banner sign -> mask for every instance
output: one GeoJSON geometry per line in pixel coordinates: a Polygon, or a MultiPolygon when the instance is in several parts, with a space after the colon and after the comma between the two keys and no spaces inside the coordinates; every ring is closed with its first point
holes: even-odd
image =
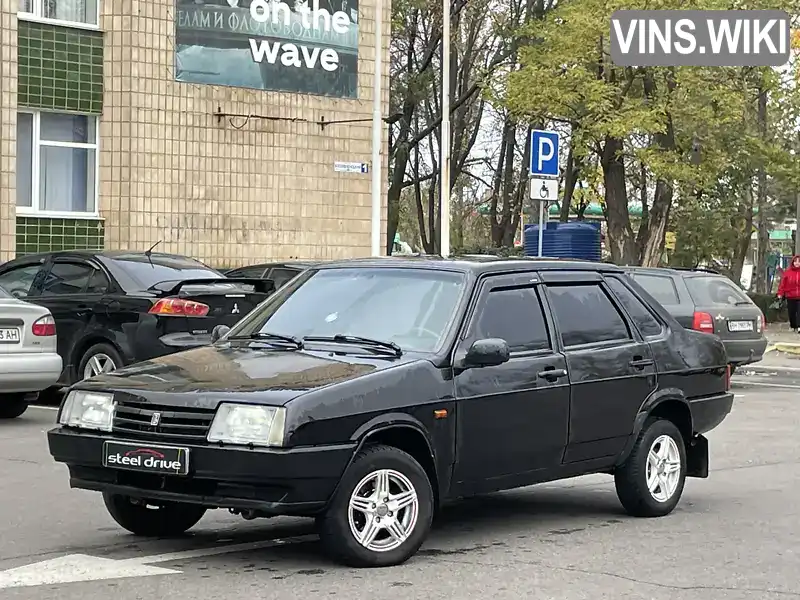
{"type": "Polygon", "coordinates": [[[175,79],[181,82],[218,85],[349,98],[357,98],[358,52],[358,0],[176,0],[175,23],[175,79]]]}

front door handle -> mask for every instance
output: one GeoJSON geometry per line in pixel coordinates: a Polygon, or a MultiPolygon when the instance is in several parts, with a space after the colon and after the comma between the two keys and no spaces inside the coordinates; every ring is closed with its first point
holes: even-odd
{"type": "Polygon", "coordinates": [[[632,367],[638,369],[643,369],[648,366],[652,366],[655,362],[651,359],[644,359],[637,357],[635,359],[630,361],[629,364],[632,367]]]}
{"type": "Polygon", "coordinates": [[[538,373],[538,377],[546,379],[549,381],[555,381],[559,378],[567,376],[567,372],[566,369],[557,369],[551,368],[545,370],[538,373]]]}

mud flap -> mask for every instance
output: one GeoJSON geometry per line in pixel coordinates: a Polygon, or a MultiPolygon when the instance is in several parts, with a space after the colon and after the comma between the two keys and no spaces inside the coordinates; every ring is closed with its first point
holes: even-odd
{"type": "Polygon", "coordinates": [[[696,435],[690,441],[686,448],[687,468],[686,476],[696,478],[707,478],[709,473],[709,449],[708,440],[702,435],[696,435]]]}

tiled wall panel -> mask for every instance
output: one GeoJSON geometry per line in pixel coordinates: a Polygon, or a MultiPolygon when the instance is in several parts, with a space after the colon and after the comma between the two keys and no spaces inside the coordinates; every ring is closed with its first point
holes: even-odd
{"type": "Polygon", "coordinates": [[[16,180],[16,121],[17,99],[17,13],[18,0],[0,0],[0,263],[13,258],[15,253],[16,180]]]}
{"type": "Polygon", "coordinates": [[[19,21],[19,105],[35,108],[97,114],[102,113],[103,97],[103,34],[99,32],[77,29],[26,21],[19,21]]]}
{"type": "Polygon", "coordinates": [[[18,217],[16,224],[16,252],[18,256],[34,253],[63,250],[86,249],[100,250],[104,248],[104,222],[96,220],[31,217],[18,217]]]}

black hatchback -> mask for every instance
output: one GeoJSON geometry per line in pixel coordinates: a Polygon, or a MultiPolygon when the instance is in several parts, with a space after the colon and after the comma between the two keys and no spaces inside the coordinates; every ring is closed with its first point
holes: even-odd
{"type": "Polygon", "coordinates": [[[172,254],[126,251],[65,251],[19,257],[0,266],[0,285],[16,297],[49,308],[55,320],[58,334],[58,352],[62,357],[64,368],[58,384],[63,386],[137,362],[210,343],[212,330],[217,325],[233,325],[270,294],[275,285],[269,280],[232,279],[194,259],[172,254]]]}
{"type": "Polygon", "coordinates": [[[717,335],[724,343],[730,364],[734,367],[760,361],[767,347],[767,340],[764,333],[766,322],[763,313],[744,291],[723,275],[713,271],[692,269],[625,267],[627,273],[670,312],[674,318],[686,328],[717,335]]]}

